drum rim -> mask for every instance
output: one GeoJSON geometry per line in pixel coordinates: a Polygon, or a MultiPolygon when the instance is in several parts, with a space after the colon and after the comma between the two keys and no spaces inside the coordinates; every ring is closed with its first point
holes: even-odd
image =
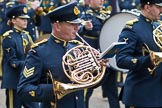
{"type": "Polygon", "coordinates": [[[103,26],[102,24],[101,31],[100,32],[98,41],[99,45],[99,49],[101,50],[100,40],[101,38],[100,39],[101,35],[101,32],[105,24],[105,22],[106,22],[111,18],[122,13],[123,14],[127,14],[134,15],[138,17],[137,15],[128,11],[123,11],[125,12],[118,12],[114,14],[105,20],[103,26]]]}

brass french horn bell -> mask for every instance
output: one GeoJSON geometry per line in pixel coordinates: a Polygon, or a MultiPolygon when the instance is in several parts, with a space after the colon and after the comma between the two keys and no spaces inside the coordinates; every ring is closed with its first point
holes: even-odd
{"type": "Polygon", "coordinates": [[[162,61],[162,52],[157,52],[150,50],[148,46],[145,44],[144,45],[145,51],[147,52],[152,56],[153,56],[154,59],[152,63],[154,65],[153,68],[147,67],[149,68],[147,68],[150,74],[153,75],[154,75],[155,71],[155,70],[157,67],[162,61]]]}

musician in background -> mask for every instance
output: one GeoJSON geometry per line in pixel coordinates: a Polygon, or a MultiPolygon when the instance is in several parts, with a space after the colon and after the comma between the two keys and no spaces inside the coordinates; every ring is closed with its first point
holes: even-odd
{"type": "MultiPolygon", "coordinates": [[[[36,33],[37,31],[36,26],[38,26],[41,22],[40,18],[39,16],[44,13],[42,11],[41,13],[41,8],[38,6],[40,6],[40,2],[37,0],[32,1],[24,0],[17,0],[13,1],[11,0],[7,0],[9,1],[5,3],[5,5],[4,12],[5,12],[11,8],[12,7],[16,5],[22,4],[26,4],[28,7],[28,14],[30,17],[30,19],[28,19],[28,24],[26,29],[30,34],[30,35],[32,38],[34,42],[37,38],[37,34],[36,33]]],[[[3,20],[2,26],[3,26],[1,30],[0,31],[1,35],[2,34],[8,30],[11,29],[7,26],[7,22],[8,20],[6,16],[3,20]]]]}
{"type": "Polygon", "coordinates": [[[85,17],[86,12],[89,7],[89,0],[79,0],[78,3],[78,7],[80,11],[80,17],[79,15],[80,18],[85,17]]]}
{"type": "Polygon", "coordinates": [[[119,13],[119,11],[118,7],[119,9],[118,5],[118,1],[116,0],[104,0],[105,2],[104,1],[104,6],[105,10],[110,10],[111,11],[111,15],[113,15],[117,13],[118,11],[119,13]]]}
{"type": "Polygon", "coordinates": [[[2,89],[6,89],[6,108],[22,108],[22,106],[25,108],[38,108],[38,103],[30,102],[26,101],[26,102],[21,100],[17,94],[16,92],[21,70],[25,60],[26,54],[30,47],[33,43],[32,39],[28,32],[23,30],[27,28],[27,19],[31,18],[27,15],[27,9],[26,5],[20,5],[13,7],[8,11],[7,12],[6,16],[8,17],[9,21],[9,25],[13,28],[3,34],[3,38],[4,38],[2,42],[3,53],[2,70],[3,74],[2,79],[2,83],[1,87],[2,89]]]}
{"type": "MultiPolygon", "coordinates": [[[[98,50],[99,49],[99,45],[98,40],[99,42],[99,37],[102,26],[103,25],[105,20],[110,16],[111,12],[109,10],[107,11],[103,10],[103,6],[104,0],[89,0],[89,9],[87,9],[85,16],[82,18],[86,21],[90,21],[92,25],[88,24],[88,23],[83,26],[79,31],[81,36],[94,48],[98,50]]],[[[103,88],[103,85],[106,92],[106,97],[108,97],[110,108],[117,108],[121,107],[119,105],[118,96],[118,92],[116,84],[116,71],[115,73],[112,69],[108,70],[111,71],[106,79],[102,85],[103,88]],[[112,78],[109,78],[110,77],[112,78]]],[[[86,98],[85,96],[86,108],[90,107],[89,106],[89,100],[93,92],[94,87],[89,89],[87,89],[86,98]]]]}
{"type": "Polygon", "coordinates": [[[118,4],[119,4],[120,11],[125,10],[139,9],[140,9],[140,0],[118,0],[118,4]]]}
{"type": "MultiPolygon", "coordinates": [[[[39,26],[38,25],[39,38],[35,41],[37,42],[49,37],[52,30],[52,27],[51,26],[49,17],[45,15],[41,15],[41,22],[39,26]]],[[[53,10],[54,9],[62,5],[64,5],[71,2],[73,0],[42,0],[41,6],[43,10],[45,13],[46,14],[53,10]]]]}
{"type": "Polygon", "coordinates": [[[162,106],[161,99],[162,101],[162,84],[161,80],[162,76],[162,68],[161,57],[160,57],[153,52],[161,52],[161,41],[160,36],[161,32],[161,28],[156,28],[160,26],[156,21],[160,19],[160,15],[162,12],[162,1],[160,0],[140,0],[141,8],[141,12],[140,16],[136,19],[127,22],[127,23],[123,29],[119,36],[119,40],[117,41],[126,41],[127,45],[122,49],[120,51],[116,56],[117,65],[119,68],[128,69],[129,71],[126,78],[124,86],[121,91],[122,91],[120,94],[122,102],[124,103],[126,108],[161,108],[162,106]],[[160,41],[157,40],[160,39],[160,41]]]}
{"type": "Polygon", "coordinates": [[[59,0],[42,0],[41,5],[40,3],[40,7],[44,10],[43,11],[45,14],[40,16],[41,20],[41,22],[38,26],[39,37],[36,41],[36,42],[41,41],[41,40],[49,37],[52,30],[51,23],[50,25],[50,20],[48,16],[46,16],[46,14],[55,9],[55,8],[59,6],[59,0]]]}

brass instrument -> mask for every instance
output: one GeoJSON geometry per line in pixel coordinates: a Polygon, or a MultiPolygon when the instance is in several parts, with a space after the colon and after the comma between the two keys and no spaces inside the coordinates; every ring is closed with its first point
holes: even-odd
{"type": "Polygon", "coordinates": [[[162,25],[161,23],[158,27],[157,26],[153,32],[153,36],[154,40],[158,47],[162,50],[162,25]]]}
{"type": "MultiPolygon", "coordinates": [[[[150,74],[154,74],[154,72],[157,67],[162,61],[162,52],[155,52],[150,50],[146,44],[145,45],[146,50],[151,54],[152,52],[154,57],[155,58],[153,62],[154,67],[151,69],[152,68],[148,68],[148,72],[149,70],[150,74]]],[[[162,26],[161,23],[158,27],[157,26],[153,32],[153,38],[157,46],[162,50],[162,26]]]]}
{"type": "Polygon", "coordinates": [[[62,64],[64,72],[69,79],[73,83],[65,84],[56,80],[52,78],[56,100],[55,101],[62,98],[66,95],[72,92],[78,91],[79,90],[83,90],[83,89],[92,87],[98,84],[102,79],[105,73],[106,66],[101,64],[100,61],[100,52],[97,50],[93,48],[77,34],[83,41],[86,45],[81,44],[81,45],[74,47],[68,51],[66,53],[63,57],[62,64]]]}
{"type": "Polygon", "coordinates": [[[73,0],[60,0],[60,5],[64,5],[71,2],[73,0]]]}
{"type": "Polygon", "coordinates": [[[39,7],[35,10],[36,14],[36,15],[40,15],[45,16],[45,15],[53,10],[54,10],[55,6],[56,6],[58,5],[54,4],[52,0],[41,0],[38,2],[37,0],[29,0],[28,3],[29,7],[32,3],[37,2],[39,3],[35,3],[37,4],[40,3],[39,7]]]}
{"type": "Polygon", "coordinates": [[[154,75],[155,71],[155,70],[157,67],[162,61],[162,52],[155,52],[149,49],[149,47],[145,44],[144,43],[143,49],[144,53],[143,51],[143,55],[145,55],[145,51],[146,52],[155,58],[154,59],[152,62],[153,66],[152,68],[149,67],[147,68],[149,73],[152,75],[154,75]]]}

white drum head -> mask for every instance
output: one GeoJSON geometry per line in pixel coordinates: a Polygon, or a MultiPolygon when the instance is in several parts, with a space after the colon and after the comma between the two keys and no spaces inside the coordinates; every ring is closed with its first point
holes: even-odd
{"type": "MultiPolygon", "coordinates": [[[[102,52],[113,42],[117,42],[118,40],[119,35],[121,32],[121,31],[125,25],[127,21],[137,18],[137,15],[131,13],[125,12],[121,12],[123,13],[119,13],[114,15],[108,19],[106,21],[103,26],[101,30],[99,41],[99,43],[101,51],[102,52]]],[[[116,66],[116,62],[115,57],[114,57],[110,59],[110,65],[119,70],[123,71],[127,71],[127,70],[119,68],[116,66]]]]}

